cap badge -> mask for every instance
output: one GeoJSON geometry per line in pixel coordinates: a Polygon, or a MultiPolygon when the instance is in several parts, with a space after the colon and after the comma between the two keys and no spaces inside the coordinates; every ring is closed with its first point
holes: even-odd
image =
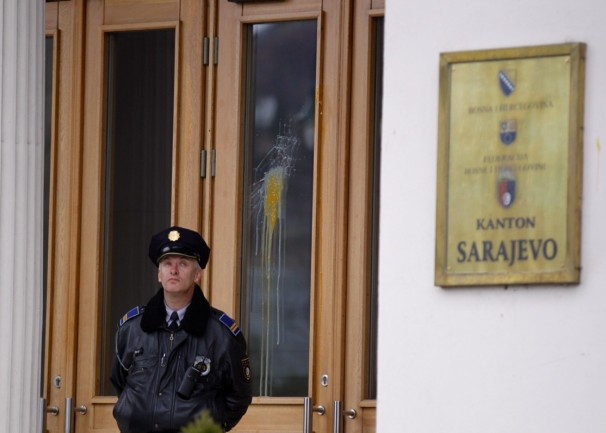
{"type": "Polygon", "coordinates": [[[168,237],[169,240],[174,242],[180,239],[180,233],[176,230],[174,230],[169,232],[168,237]]]}

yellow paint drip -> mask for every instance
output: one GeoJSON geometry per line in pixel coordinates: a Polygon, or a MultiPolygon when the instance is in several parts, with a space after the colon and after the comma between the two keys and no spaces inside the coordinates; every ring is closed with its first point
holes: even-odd
{"type": "MultiPolygon", "coordinates": [[[[262,257],[261,267],[263,278],[262,284],[264,295],[262,302],[262,321],[265,332],[262,336],[261,350],[264,355],[262,361],[262,370],[261,395],[268,395],[270,361],[270,325],[272,321],[272,307],[271,303],[272,289],[276,290],[277,304],[276,324],[277,328],[277,344],[279,344],[280,338],[279,310],[280,306],[280,290],[279,283],[272,282],[272,269],[277,269],[279,274],[281,265],[279,255],[275,256],[273,250],[274,236],[281,223],[283,208],[283,195],[286,177],[283,167],[276,167],[265,173],[263,189],[264,193],[263,202],[264,215],[263,228],[262,257]],[[278,263],[274,263],[274,258],[278,258],[278,263]]],[[[281,245],[282,240],[278,232],[278,241],[281,245]]],[[[280,251],[280,244],[277,249],[280,251]]]]}
{"type": "Polygon", "coordinates": [[[271,394],[274,356],[274,347],[280,345],[282,332],[281,289],[285,258],[285,213],[289,178],[292,171],[299,142],[298,138],[292,135],[290,128],[285,128],[286,135],[278,134],[273,147],[255,169],[255,173],[262,173],[262,177],[254,182],[251,198],[251,206],[255,221],[255,255],[260,256],[259,273],[261,326],[260,335],[259,395],[266,396],[271,394]]]}
{"type": "Polygon", "coordinates": [[[264,210],[267,226],[267,230],[272,236],[275,231],[276,225],[282,209],[282,194],[284,186],[284,174],[283,170],[279,168],[275,168],[268,172],[265,178],[265,187],[264,210]]]}

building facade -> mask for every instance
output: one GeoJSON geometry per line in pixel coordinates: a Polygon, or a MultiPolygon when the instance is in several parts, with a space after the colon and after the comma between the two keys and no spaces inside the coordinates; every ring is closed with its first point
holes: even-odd
{"type": "Polygon", "coordinates": [[[2,190],[0,312],[7,356],[0,360],[0,410],[0,432],[118,432],[111,413],[116,398],[107,376],[117,319],[133,306],[143,303],[157,289],[154,269],[146,257],[150,235],[172,223],[196,229],[208,240],[213,253],[201,287],[212,303],[237,319],[249,342],[255,389],[253,405],[236,430],[243,432],[540,432],[603,431],[605,302],[602,215],[606,212],[600,129],[604,32],[599,20],[606,8],[593,0],[499,4],[482,1],[417,3],[375,0],[290,0],[278,1],[178,0],[67,0],[44,2],[5,1],[2,23],[2,190]],[[503,284],[441,288],[435,283],[438,195],[443,174],[438,171],[440,129],[440,55],[446,53],[565,44],[585,43],[584,95],[581,122],[580,281],[572,284],[503,284]],[[42,14],[47,45],[43,54],[42,14]]]}
{"type": "MultiPolygon", "coordinates": [[[[601,252],[606,235],[600,224],[606,208],[601,127],[604,111],[600,103],[604,90],[600,78],[606,55],[602,42],[605,33],[599,24],[605,6],[590,0],[578,2],[515,2],[507,4],[474,0],[463,2],[414,2],[388,1],[386,8],[385,58],[380,228],[378,431],[474,433],[479,432],[602,432],[605,419],[603,408],[605,376],[603,372],[604,347],[605,262],[601,252]],[[581,213],[580,283],[565,285],[550,284],[455,288],[443,289],[434,285],[437,182],[440,53],[565,44],[586,43],[584,118],[582,124],[583,158],[581,213]]],[[[551,185],[544,182],[540,184],[547,192],[551,185]]],[[[524,216],[524,211],[514,211],[515,215],[524,216]]]]}

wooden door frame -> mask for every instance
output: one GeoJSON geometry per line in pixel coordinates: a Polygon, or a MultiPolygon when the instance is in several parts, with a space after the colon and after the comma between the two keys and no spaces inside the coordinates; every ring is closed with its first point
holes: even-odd
{"type": "MultiPolygon", "coordinates": [[[[345,362],[345,334],[346,272],[349,154],[349,106],[350,48],[352,9],[351,2],[299,2],[293,11],[293,1],[278,3],[264,3],[241,5],[222,2],[218,26],[221,46],[231,47],[229,53],[221,52],[217,73],[222,79],[217,82],[217,119],[232,118],[243,119],[244,84],[240,79],[244,69],[245,26],[255,23],[301,19],[314,19],[318,21],[318,61],[316,97],[316,131],[314,204],[313,217],[314,237],[312,241],[312,281],[309,389],[314,403],[326,406],[325,416],[314,416],[314,431],[331,431],[333,423],[333,403],[342,393],[344,387],[342,369],[345,362]],[[329,387],[320,386],[320,380],[323,375],[328,375],[329,387]],[[326,334],[331,338],[319,338],[326,334]]],[[[232,210],[242,208],[242,159],[240,145],[243,135],[243,127],[241,119],[234,127],[216,127],[217,158],[217,176],[214,182],[214,196],[233,199],[214,202],[212,238],[221,239],[225,242],[213,252],[213,285],[221,291],[212,292],[212,303],[238,316],[241,271],[238,252],[242,250],[240,235],[242,222],[239,213],[232,210]],[[232,145],[220,148],[227,143],[232,145]]],[[[300,430],[303,417],[303,398],[279,398],[255,397],[247,415],[235,430],[248,431],[253,425],[261,431],[271,431],[277,418],[290,421],[284,429],[300,430]],[[272,405],[272,419],[262,419],[262,405],[272,405]]]]}
{"type": "Polygon", "coordinates": [[[374,72],[375,49],[374,22],[377,18],[384,16],[384,2],[376,0],[357,1],[354,13],[353,54],[352,59],[351,138],[350,143],[351,149],[350,172],[357,174],[349,177],[349,215],[347,273],[348,289],[347,310],[348,314],[346,336],[347,357],[343,407],[346,411],[352,408],[359,414],[353,419],[343,419],[344,431],[349,433],[374,432],[376,427],[376,399],[367,399],[369,360],[370,304],[370,298],[372,255],[372,234],[369,229],[372,225],[373,176],[374,114],[374,84],[376,79],[374,72]],[[359,349],[361,341],[363,348],[359,349]]]}
{"type": "MultiPolygon", "coordinates": [[[[216,175],[213,179],[213,192],[214,196],[211,239],[222,239],[220,244],[215,243],[211,261],[212,275],[211,303],[235,317],[240,317],[240,292],[241,270],[240,253],[242,249],[241,229],[242,225],[243,163],[242,147],[245,89],[244,81],[246,36],[245,27],[251,24],[270,21],[289,21],[295,19],[320,19],[321,13],[318,9],[309,8],[292,13],[287,10],[289,2],[269,5],[263,3],[247,6],[221,1],[219,5],[217,32],[221,48],[216,69],[216,87],[214,137],[212,148],[216,151],[216,175]],[[226,127],[220,123],[226,119],[240,119],[226,127]]],[[[278,424],[283,432],[299,432],[303,421],[303,397],[254,397],[246,415],[233,431],[273,431],[278,424]],[[269,418],[262,408],[271,406],[272,414],[269,418]]]]}
{"type": "MultiPolygon", "coordinates": [[[[202,195],[203,180],[200,176],[200,153],[202,146],[204,82],[205,77],[202,61],[203,32],[206,27],[206,10],[196,6],[195,0],[176,0],[150,5],[143,2],[123,5],[98,0],[89,3],[87,14],[85,89],[86,99],[98,102],[85,116],[83,157],[84,167],[82,182],[86,189],[82,204],[82,224],[91,225],[92,229],[82,230],[80,248],[103,252],[103,212],[105,153],[106,69],[107,34],[115,32],[166,29],[175,29],[175,76],[173,136],[173,169],[171,222],[200,230],[202,223],[202,195]]],[[[84,404],[89,406],[89,417],[76,417],[78,431],[100,431],[115,432],[117,428],[112,413],[116,397],[97,395],[99,386],[97,376],[101,363],[99,347],[86,343],[100,341],[102,314],[102,258],[93,254],[81,258],[80,265],[81,280],[88,283],[86,291],[92,296],[81,296],[79,304],[79,346],[78,355],[76,405],[84,404]]],[[[141,259],[145,260],[145,252],[132,252],[141,254],[141,259]]]]}
{"type": "Polygon", "coordinates": [[[84,2],[76,0],[69,2],[46,3],[45,20],[46,34],[54,38],[53,108],[51,134],[51,172],[49,190],[49,230],[47,256],[47,310],[45,340],[45,359],[43,387],[43,394],[48,406],[55,406],[60,410],[57,416],[47,415],[47,430],[59,432],[65,429],[66,401],[75,394],[75,360],[77,352],[77,341],[76,323],[79,277],[76,265],[80,252],[79,245],[80,221],[72,216],[79,214],[81,191],[80,186],[81,162],[80,138],[82,131],[82,92],[83,82],[80,72],[83,65],[83,46],[82,42],[84,2]]]}
{"type": "Polygon", "coordinates": [[[114,31],[141,30],[172,27],[176,29],[175,97],[174,148],[179,148],[174,164],[173,196],[172,221],[192,227],[202,227],[202,182],[198,156],[202,145],[205,83],[203,70],[201,56],[207,9],[199,7],[199,0],[168,0],[150,5],[142,1],[125,5],[130,11],[120,11],[121,3],[101,0],[71,0],[46,3],[46,34],[54,38],[55,54],[51,170],[48,255],[47,301],[43,395],[49,406],[59,407],[59,416],[47,415],[47,429],[51,432],[63,432],[66,424],[66,398],[72,399],[73,406],[87,405],[88,414],[73,418],[77,431],[116,432],[117,428],[110,413],[116,397],[97,397],[100,354],[96,344],[101,320],[101,278],[103,266],[99,253],[102,249],[102,207],[104,158],[105,68],[105,34],[114,31]],[[61,377],[60,386],[54,379],[61,377]]]}

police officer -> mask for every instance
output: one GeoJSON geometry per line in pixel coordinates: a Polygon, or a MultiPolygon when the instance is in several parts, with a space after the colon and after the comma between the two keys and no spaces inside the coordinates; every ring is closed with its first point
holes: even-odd
{"type": "Polygon", "coordinates": [[[185,228],[173,226],[158,233],[152,237],[149,248],[149,257],[158,268],[158,279],[162,287],[149,301],[145,307],[134,307],[120,321],[116,337],[116,355],[112,364],[111,381],[118,391],[119,397],[113,412],[122,433],[178,433],[184,425],[192,421],[205,410],[227,431],[234,427],[245,413],[252,399],[251,384],[251,372],[244,339],[234,320],[221,311],[210,306],[198,284],[209,257],[210,250],[203,238],[196,232],[185,228]]]}

